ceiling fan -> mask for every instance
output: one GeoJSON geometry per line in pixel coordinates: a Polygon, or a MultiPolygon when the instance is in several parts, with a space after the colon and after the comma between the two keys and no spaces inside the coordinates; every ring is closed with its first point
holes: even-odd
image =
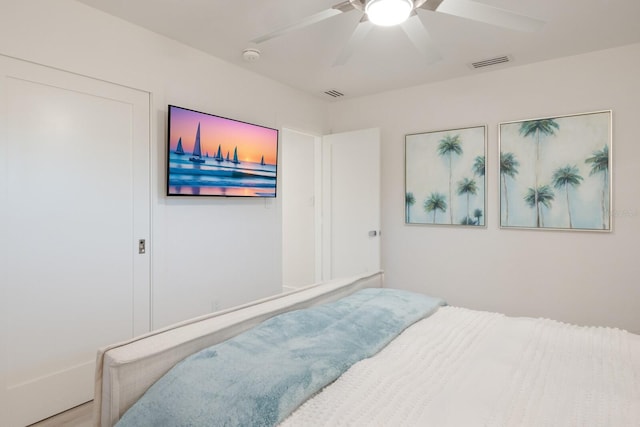
{"type": "Polygon", "coordinates": [[[441,58],[426,29],[417,15],[418,9],[447,14],[472,20],[516,31],[531,32],[538,31],[546,23],[538,19],[519,14],[515,12],[491,6],[471,0],[346,0],[327,9],[306,17],[296,22],[280,28],[251,40],[256,45],[314,24],[340,14],[357,10],[363,14],[355,30],[333,65],[343,65],[362,42],[374,25],[395,25],[399,24],[410,40],[426,59],[430,63],[436,62],[441,58]],[[375,9],[382,10],[382,18],[388,18],[392,13],[386,7],[390,3],[394,3],[404,10],[399,21],[390,24],[380,23],[374,18],[375,9]]]}

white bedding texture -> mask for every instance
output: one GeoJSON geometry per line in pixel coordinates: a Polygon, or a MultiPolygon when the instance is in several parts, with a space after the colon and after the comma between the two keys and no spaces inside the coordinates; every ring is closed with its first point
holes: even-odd
{"type": "Polygon", "coordinates": [[[359,362],[337,380],[305,403],[282,423],[282,427],[305,426],[513,426],[523,427],[528,426],[584,426],[631,427],[640,425],[640,337],[617,329],[581,327],[545,319],[513,318],[498,314],[453,307],[441,307],[435,314],[411,326],[377,355],[359,362]]]}

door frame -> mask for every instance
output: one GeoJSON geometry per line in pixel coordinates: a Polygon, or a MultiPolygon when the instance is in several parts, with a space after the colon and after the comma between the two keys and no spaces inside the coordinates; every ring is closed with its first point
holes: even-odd
{"type": "MultiPolygon", "coordinates": [[[[313,193],[314,203],[314,282],[318,282],[323,280],[323,261],[322,252],[323,248],[322,235],[322,208],[323,204],[322,189],[322,137],[316,134],[284,126],[282,129],[282,144],[284,145],[287,132],[298,134],[313,139],[314,151],[314,189],[313,193]]],[[[299,286],[283,286],[283,291],[288,291],[296,289],[299,286]]],[[[284,170],[286,174],[286,166],[284,162],[280,164],[284,170]]],[[[284,229],[287,225],[282,221],[283,236],[284,234],[284,229]]],[[[300,284],[301,287],[309,284],[300,284]]],[[[286,197],[282,191],[283,197],[286,197]]],[[[284,212],[284,204],[282,208],[284,212]]]]}
{"type": "MultiPolygon", "coordinates": [[[[17,80],[74,91],[117,101],[137,99],[135,118],[137,125],[131,129],[133,139],[131,157],[133,165],[131,179],[132,212],[136,212],[131,221],[133,235],[130,243],[133,270],[131,299],[132,303],[131,334],[138,335],[149,331],[151,323],[151,247],[152,217],[151,213],[153,184],[151,170],[153,156],[151,140],[152,131],[151,94],[147,91],[41,64],[0,54],[3,78],[13,78],[17,80]],[[137,254],[137,239],[147,239],[146,254],[137,254]]],[[[79,364],[75,362],[65,367],[10,386],[8,374],[5,370],[8,363],[8,353],[1,351],[0,356],[0,418],[10,424],[34,422],[93,399],[93,387],[95,356],[79,364]],[[43,389],[51,388],[52,398],[35,406],[27,402],[28,421],[11,401],[10,397],[23,395],[27,399],[33,398],[27,391],[31,384],[41,380],[46,381],[68,371],[74,380],[91,382],[85,386],[62,393],[53,391],[55,387],[49,387],[49,382],[43,385],[43,389]]],[[[8,155],[1,155],[0,166],[0,200],[8,200],[8,183],[5,179],[4,171],[8,171],[8,155]]],[[[0,245],[0,281],[8,284],[9,270],[7,264],[9,245],[0,245]]],[[[9,319],[4,310],[0,310],[0,343],[8,340],[9,319]]],[[[7,109],[3,104],[0,108],[0,130],[6,131],[7,109]]],[[[0,307],[7,303],[8,289],[3,284],[0,288],[0,307]]],[[[0,234],[5,241],[4,228],[0,227],[0,234]]],[[[0,208],[0,219],[5,217],[0,208]]],[[[6,145],[0,143],[0,150],[6,145]]],[[[7,139],[6,133],[0,137],[7,139]]],[[[7,89],[3,84],[0,90],[7,89]]]]}
{"type": "MultiPolygon", "coordinates": [[[[331,204],[332,196],[332,179],[331,150],[332,142],[327,140],[327,137],[343,134],[349,134],[355,132],[367,132],[375,130],[380,138],[379,129],[365,129],[349,132],[334,134],[319,135],[286,127],[283,127],[283,136],[286,130],[314,138],[315,166],[314,171],[315,195],[315,282],[325,281],[332,278],[332,208],[331,204]]],[[[283,291],[290,291],[296,287],[283,287],[283,291]]],[[[379,232],[380,222],[377,227],[379,232]]],[[[282,164],[283,169],[287,166],[282,164]]],[[[283,228],[287,225],[283,223],[283,228]]]]}

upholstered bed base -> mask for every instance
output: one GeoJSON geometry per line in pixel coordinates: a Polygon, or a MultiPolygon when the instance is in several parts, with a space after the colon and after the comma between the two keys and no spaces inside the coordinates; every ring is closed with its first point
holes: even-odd
{"type": "Polygon", "coordinates": [[[383,272],[376,272],[370,274],[348,278],[334,280],[305,287],[294,291],[260,300],[237,307],[186,321],[130,340],[100,349],[97,354],[94,411],[96,425],[109,427],[115,424],[126,410],[141,397],[148,388],[178,362],[193,353],[228,339],[280,313],[312,306],[336,300],[364,288],[383,287],[383,272]]]}

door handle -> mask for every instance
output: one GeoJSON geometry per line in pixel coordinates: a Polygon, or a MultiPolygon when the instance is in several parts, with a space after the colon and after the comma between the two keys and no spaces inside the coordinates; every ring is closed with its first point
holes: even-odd
{"type": "Polygon", "coordinates": [[[376,230],[372,230],[368,232],[368,236],[371,237],[375,237],[379,234],[378,233],[376,230]]]}

